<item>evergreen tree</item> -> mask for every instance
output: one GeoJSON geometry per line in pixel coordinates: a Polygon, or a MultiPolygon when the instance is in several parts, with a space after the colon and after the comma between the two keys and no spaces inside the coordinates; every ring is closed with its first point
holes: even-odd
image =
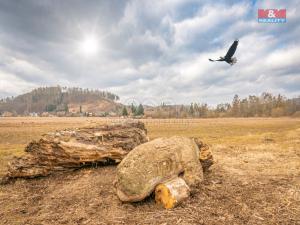
{"type": "Polygon", "coordinates": [[[138,106],[136,111],[136,115],[144,115],[144,109],[142,104],[138,104],[140,105],[138,106]]]}
{"type": "Polygon", "coordinates": [[[135,115],[137,110],[136,106],[134,106],[133,102],[131,105],[131,112],[134,116],[135,115]]]}
{"type": "Polygon", "coordinates": [[[126,106],[124,106],[122,112],[122,116],[128,116],[128,112],[126,106]]]}
{"type": "Polygon", "coordinates": [[[194,116],[194,106],[192,102],[189,109],[189,114],[192,116],[194,116]]]}
{"type": "Polygon", "coordinates": [[[64,110],[65,112],[69,112],[68,104],[64,104],[64,110]]]}

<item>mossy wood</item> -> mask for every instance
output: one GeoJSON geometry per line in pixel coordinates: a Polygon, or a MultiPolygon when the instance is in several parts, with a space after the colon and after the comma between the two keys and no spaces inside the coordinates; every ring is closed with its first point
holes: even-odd
{"type": "Polygon", "coordinates": [[[163,183],[171,178],[182,175],[183,179],[191,189],[203,180],[203,170],[199,158],[199,154],[200,154],[198,146],[194,140],[189,138],[176,136],[169,138],[159,138],[138,146],[127,155],[117,167],[117,176],[115,184],[118,196],[121,201],[129,202],[133,202],[142,200],[152,192],[158,184],[163,183]]]}

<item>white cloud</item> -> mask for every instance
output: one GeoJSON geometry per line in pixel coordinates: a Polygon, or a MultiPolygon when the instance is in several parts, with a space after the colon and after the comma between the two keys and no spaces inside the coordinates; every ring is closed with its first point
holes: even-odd
{"type": "Polygon", "coordinates": [[[237,20],[241,18],[247,11],[248,5],[242,4],[237,4],[232,6],[215,4],[210,4],[200,9],[198,13],[195,17],[186,19],[182,21],[178,22],[174,24],[175,28],[175,43],[179,45],[183,45],[187,43],[197,36],[204,34],[213,30],[219,25],[233,20],[237,20]]]}
{"type": "MultiPolygon", "coordinates": [[[[18,13],[8,19],[0,16],[0,32],[7,34],[0,36],[0,71],[1,85],[0,94],[5,92],[1,89],[11,83],[11,92],[16,94],[28,87],[43,85],[53,85],[58,84],[106,89],[119,95],[124,102],[128,99],[138,99],[142,101],[155,102],[170,101],[174,103],[205,102],[213,104],[223,101],[231,101],[232,96],[236,93],[242,96],[269,91],[280,92],[291,97],[300,95],[299,74],[300,30],[297,26],[299,3],[293,0],[279,2],[259,1],[253,8],[247,1],[239,1],[228,3],[224,1],[216,2],[191,0],[187,1],[181,0],[145,1],[132,0],[117,10],[120,14],[111,22],[104,22],[100,12],[88,15],[101,38],[101,48],[97,57],[85,59],[76,54],[72,47],[80,35],[76,35],[78,25],[77,21],[84,20],[85,25],[91,22],[84,17],[71,20],[68,10],[55,11],[61,21],[68,21],[66,29],[63,23],[53,24],[53,18],[43,17],[44,26],[54,28],[53,35],[38,35],[30,30],[42,30],[41,24],[37,23],[38,15],[26,17],[25,23],[29,29],[22,29],[24,20],[18,13]],[[257,24],[256,11],[260,7],[269,8],[287,7],[288,20],[287,24],[257,24]],[[224,63],[210,63],[207,58],[217,58],[224,55],[235,38],[239,38],[240,42],[236,54],[238,61],[237,65],[231,66],[224,63]],[[20,45],[16,33],[24,39],[20,45]],[[24,43],[32,43],[29,49],[24,43]],[[193,7],[192,14],[189,7],[193,7]],[[73,30],[68,34],[71,26],[73,30]],[[56,38],[60,35],[65,38],[56,38]],[[30,25],[35,24],[34,29],[30,25]],[[96,17],[98,22],[95,26],[96,17]]],[[[73,9],[84,12],[87,10],[75,5],[73,9]]],[[[52,7],[47,6],[50,13],[52,7]]]]}
{"type": "Polygon", "coordinates": [[[22,94],[22,93],[30,91],[33,88],[37,87],[35,84],[31,83],[29,83],[17,77],[13,74],[8,73],[6,72],[0,71],[0,98],[7,97],[9,97],[16,94],[22,94]]]}

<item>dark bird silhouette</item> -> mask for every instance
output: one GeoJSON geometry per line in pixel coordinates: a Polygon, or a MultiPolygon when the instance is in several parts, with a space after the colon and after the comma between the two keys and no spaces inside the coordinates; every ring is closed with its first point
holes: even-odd
{"type": "Polygon", "coordinates": [[[226,57],[220,57],[220,59],[216,60],[209,59],[209,61],[213,61],[211,62],[218,61],[224,61],[231,65],[235,64],[237,61],[238,60],[234,57],[233,56],[237,48],[239,40],[235,40],[229,49],[225,56],[226,57]]]}

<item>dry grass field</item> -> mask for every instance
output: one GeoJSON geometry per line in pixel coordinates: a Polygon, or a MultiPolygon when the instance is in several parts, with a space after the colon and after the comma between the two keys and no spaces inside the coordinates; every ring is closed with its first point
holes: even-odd
{"type": "MultiPolygon", "coordinates": [[[[215,162],[210,171],[206,174],[204,183],[192,194],[191,198],[175,209],[167,210],[162,209],[155,205],[151,197],[142,202],[133,204],[123,204],[117,198],[112,187],[115,174],[115,167],[111,166],[99,168],[87,168],[73,172],[53,175],[46,178],[27,180],[18,180],[11,184],[0,186],[0,224],[14,225],[29,224],[125,224],[294,224],[300,224],[300,119],[282,118],[273,119],[269,118],[234,119],[195,119],[191,120],[173,119],[161,120],[147,119],[143,120],[148,130],[148,134],[151,139],[164,136],[181,135],[191,137],[199,137],[205,142],[209,144],[213,151],[215,162]]],[[[26,144],[33,139],[38,139],[43,133],[59,129],[86,126],[115,121],[117,119],[85,118],[0,118],[0,176],[5,173],[7,163],[16,155],[21,155],[26,144]]]]}

